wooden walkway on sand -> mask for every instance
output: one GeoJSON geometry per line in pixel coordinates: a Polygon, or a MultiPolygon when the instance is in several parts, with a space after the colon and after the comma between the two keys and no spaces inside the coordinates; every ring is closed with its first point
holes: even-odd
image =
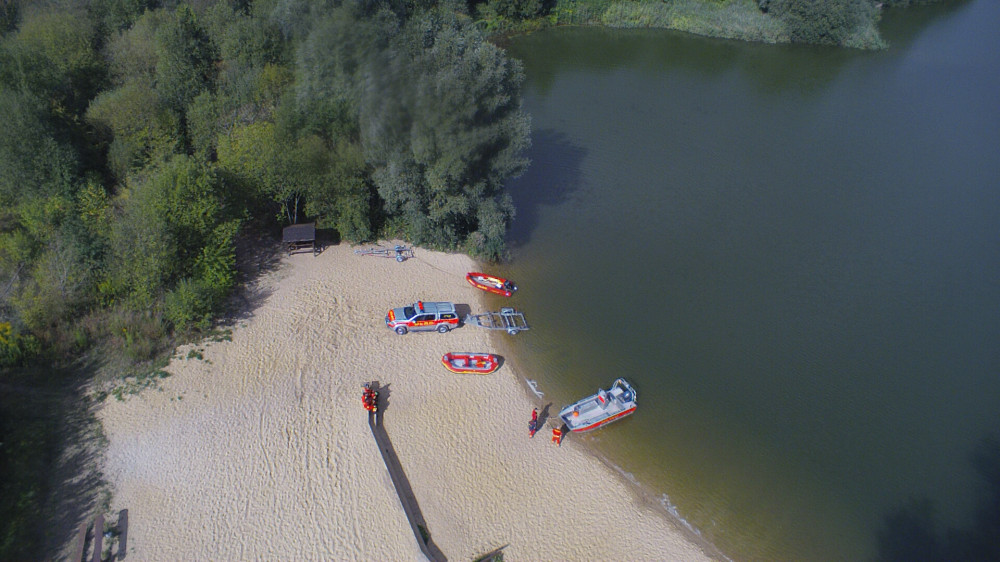
{"type": "MultiPolygon", "coordinates": [[[[88,537],[92,537],[89,544],[92,556],[85,557],[94,562],[103,562],[103,541],[105,537],[105,519],[103,514],[98,514],[92,525],[89,519],[83,522],[80,526],[71,547],[70,562],[87,562],[84,556],[88,549],[88,537]]],[[[127,554],[128,518],[128,509],[122,509],[119,513],[117,522],[111,530],[110,535],[113,540],[109,549],[116,547],[109,555],[108,561],[123,560],[127,554]]]]}
{"type": "MultiPolygon", "coordinates": [[[[446,562],[446,557],[432,541],[428,529],[410,485],[388,436],[382,424],[383,411],[380,406],[376,412],[368,412],[368,422],[402,506],[421,551],[432,562],[446,562]]],[[[378,391],[378,380],[371,383],[378,391]]]]}

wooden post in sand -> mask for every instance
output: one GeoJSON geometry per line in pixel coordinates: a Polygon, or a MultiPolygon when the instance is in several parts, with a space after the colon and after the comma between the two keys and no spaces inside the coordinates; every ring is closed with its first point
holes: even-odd
{"type": "Polygon", "coordinates": [[[104,525],[104,515],[99,513],[94,524],[94,539],[93,543],[94,547],[92,562],[101,562],[102,560],[104,525]]]}
{"type": "Polygon", "coordinates": [[[86,539],[90,525],[89,521],[86,521],[80,525],[74,544],[73,542],[72,552],[70,560],[73,562],[82,562],[85,548],[86,539]]]}
{"type": "Polygon", "coordinates": [[[119,513],[118,520],[116,526],[118,538],[117,552],[115,556],[115,560],[120,560],[125,558],[127,554],[128,516],[128,509],[122,509],[119,513]]]}

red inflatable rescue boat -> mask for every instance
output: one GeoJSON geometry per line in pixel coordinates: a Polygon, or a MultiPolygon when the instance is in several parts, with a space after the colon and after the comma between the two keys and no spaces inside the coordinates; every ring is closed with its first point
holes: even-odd
{"type": "Polygon", "coordinates": [[[499,366],[499,357],[493,354],[485,353],[453,352],[448,352],[442,358],[442,362],[447,369],[455,373],[472,374],[488,374],[494,372],[499,366]]]}
{"type": "Polygon", "coordinates": [[[517,288],[514,283],[506,279],[477,272],[469,272],[466,277],[467,281],[473,286],[482,290],[507,297],[510,297],[517,288]]]}

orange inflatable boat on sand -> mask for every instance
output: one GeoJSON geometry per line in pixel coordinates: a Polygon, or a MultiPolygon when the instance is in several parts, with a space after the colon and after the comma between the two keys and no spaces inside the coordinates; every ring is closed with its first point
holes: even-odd
{"type": "Polygon", "coordinates": [[[468,374],[488,374],[494,372],[499,366],[499,357],[493,354],[485,353],[453,352],[448,352],[442,358],[442,362],[447,369],[455,373],[468,374]]]}

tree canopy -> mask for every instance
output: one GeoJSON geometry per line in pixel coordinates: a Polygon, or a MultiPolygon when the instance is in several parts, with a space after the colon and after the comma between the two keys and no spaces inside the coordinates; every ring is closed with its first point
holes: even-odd
{"type": "Polygon", "coordinates": [[[141,315],[180,333],[205,328],[235,282],[235,244],[246,228],[265,230],[307,219],[351,242],[391,235],[439,248],[463,250],[487,259],[501,258],[513,208],[503,182],[525,170],[530,125],[520,103],[521,68],[476,28],[462,3],[400,0],[351,3],[272,0],[241,2],[160,3],[143,0],[8,2],[0,15],[0,108],[8,120],[0,135],[0,277],[0,318],[12,331],[71,353],[69,340],[104,341],[117,335],[96,333],[70,339],[82,319],[104,314],[141,315]]]}

